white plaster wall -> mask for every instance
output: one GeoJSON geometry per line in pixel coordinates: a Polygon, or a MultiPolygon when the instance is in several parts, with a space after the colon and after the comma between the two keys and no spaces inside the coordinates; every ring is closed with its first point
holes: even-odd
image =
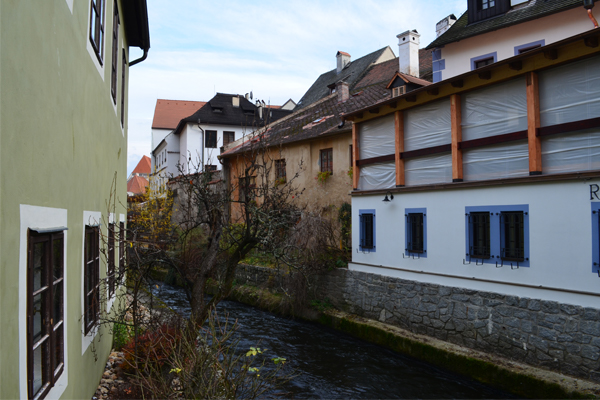
{"type": "Polygon", "coordinates": [[[446,45],[441,50],[441,58],[445,60],[445,68],[442,72],[442,80],[467,72],[471,70],[471,58],[491,53],[497,52],[497,61],[514,56],[514,47],[544,39],[546,45],[584,32],[594,28],[582,6],[573,9],[528,22],[512,26],[446,45]]]}
{"type": "Polygon", "coordinates": [[[151,132],[151,148],[154,152],[154,150],[159,143],[173,130],[169,129],[152,129],[151,132]]]}
{"type": "Polygon", "coordinates": [[[350,269],[451,286],[490,291],[580,305],[597,307],[600,299],[596,296],[544,289],[551,288],[590,292],[600,296],[600,277],[592,272],[592,224],[590,198],[590,184],[600,184],[600,181],[575,181],[563,183],[547,183],[454,190],[429,191],[401,194],[396,194],[394,200],[388,203],[382,202],[383,194],[352,197],[352,216],[353,254],[350,269]],[[474,261],[469,265],[464,265],[465,253],[465,206],[508,205],[512,204],[529,204],[530,267],[511,269],[509,265],[499,269],[492,264],[475,265],[474,261]],[[405,208],[423,208],[427,208],[427,258],[415,259],[402,257],[405,246],[405,208]],[[359,236],[359,213],[360,209],[376,209],[376,251],[372,253],[358,252],[359,236]],[[531,285],[542,288],[514,286],[513,283],[531,285]],[[451,275],[452,277],[434,275],[430,273],[451,275]],[[483,279],[491,282],[478,281],[473,279],[483,279]]]}
{"type": "MultiPolygon", "coordinates": [[[[197,124],[187,124],[180,135],[179,155],[182,165],[184,162],[187,166],[187,161],[191,154],[192,164],[192,171],[202,160],[202,146],[203,136],[198,128],[197,124]]],[[[204,148],[204,165],[212,164],[217,166],[217,170],[221,170],[222,167],[218,159],[220,152],[220,147],[223,146],[223,131],[231,131],[235,132],[235,140],[251,133],[252,131],[250,128],[227,125],[215,125],[201,124],[203,131],[212,130],[217,130],[217,148],[204,148]]]]}

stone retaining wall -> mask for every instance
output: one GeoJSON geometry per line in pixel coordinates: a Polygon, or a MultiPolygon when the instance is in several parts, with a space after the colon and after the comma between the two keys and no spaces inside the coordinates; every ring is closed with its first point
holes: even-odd
{"type": "MultiPolygon", "coordinates": [[[[423,283],[361,272],[337,269],[320,278],[316,292],[341,310],[396,326],[470,348],[499,355],[517,361],[594,381],[600,382],[600,309],[583,307],[536,299],[423,283]]],[[[268,286],[278,279],[275,272],[267,268],[245,266],[238,269],[237,282],[260,286],[268,286]]]]}

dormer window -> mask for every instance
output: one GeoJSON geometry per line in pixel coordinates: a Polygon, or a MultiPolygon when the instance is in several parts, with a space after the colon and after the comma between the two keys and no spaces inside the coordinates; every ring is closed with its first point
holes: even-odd
{"type": "Polygon", "coordinates": [[[398,86],[400,87],[396,87],[392,88],[392,97],[395,97],[403,95],[406,93],[406,86],[398,86]]]}
{"type": "Polygon", "coordinates": [[[481,10],[485,10],[489,8],[491,8],[495,6],[495,0],[478,0],[478,9],[481,10]]]}
{"type": "Polygon", "coordinates": [[[511,0],[468,0],[468,23],[471,24],[496,17],[505,14],[510,8],[511,0]]]}

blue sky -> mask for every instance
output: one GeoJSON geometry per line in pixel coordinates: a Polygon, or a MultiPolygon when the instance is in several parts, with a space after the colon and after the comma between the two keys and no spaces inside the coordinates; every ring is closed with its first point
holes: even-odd
{"type": "MultiPolygon", "coordinates": [[[[151,47],[147,60],[130,68],[129,101],[128,175],[144,155],[150,155],[150,138],[152,118],[157,99],[208,101],[216,92],[244,94],[253,91],[254,97],[271,104],[281,105],[290,98],[297,102],[320,74],[335,68],[337,50],[348,52],[355,59],[388,45],[397,55],[397,42],[396,35],[410,29],[416,29],[421,35],[421,47],[425,47],[435,39],[435,26],[437,22],[452,13],[459,17],[466,9],[468,0],[403,0],[321,1],[317,0],[261,1],[148,0],[151,47]]],[[[138,58],[142,51],[131,48],[131,59],[138,58]]]]}

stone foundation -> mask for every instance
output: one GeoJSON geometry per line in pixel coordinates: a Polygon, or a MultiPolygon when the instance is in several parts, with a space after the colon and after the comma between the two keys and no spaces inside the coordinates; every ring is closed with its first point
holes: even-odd
{"type": "MultiPolygon", "coordinates": [[[[362,272],[337,269],[320,278],[315,291],[319,297],[327,299],[340,310],[400,327],[415,333],[422,334],[480,351],[494,354],[531,365],[590,380],[600,383],[600,309],[583,307],[549,301],[412,281],[362,272]]],[[[240,283],[262,286],[277,279],[274,271],[267,268],[244,266],[238,269],[236,279],[240,283]]]]}

